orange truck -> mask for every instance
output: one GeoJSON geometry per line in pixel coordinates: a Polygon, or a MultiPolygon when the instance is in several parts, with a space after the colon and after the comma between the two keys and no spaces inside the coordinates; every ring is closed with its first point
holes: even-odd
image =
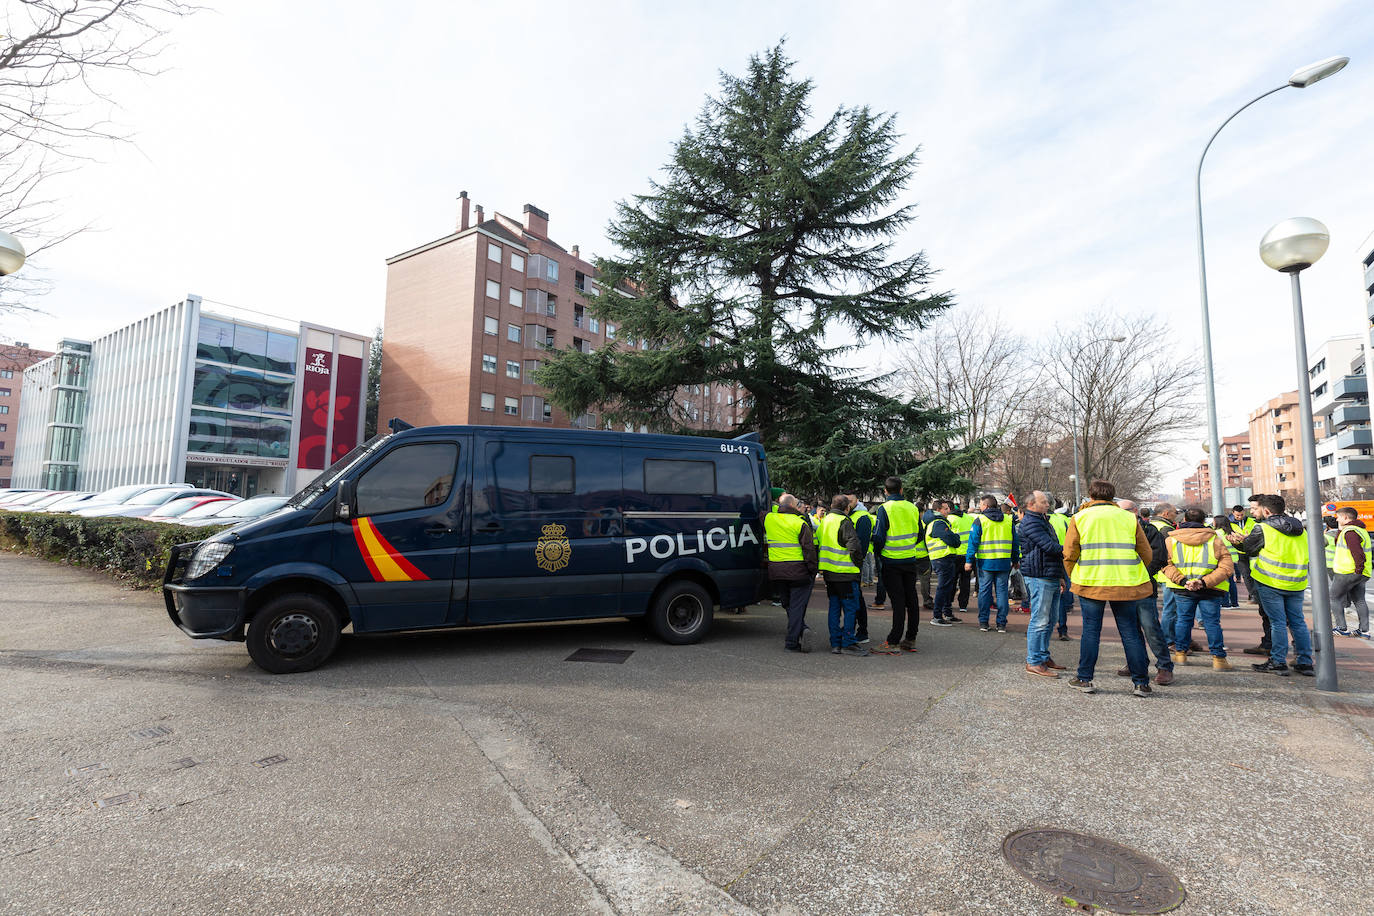
{"type": "Polygon", "coordinates": [[[1367,528],[1374,532],[1374,500],[1339,500],[1324,503],[1322,509],[1322,515],[1333,515],[1339,508],[1354,508],[1358,513],[1359,518],[1367,528]]]}

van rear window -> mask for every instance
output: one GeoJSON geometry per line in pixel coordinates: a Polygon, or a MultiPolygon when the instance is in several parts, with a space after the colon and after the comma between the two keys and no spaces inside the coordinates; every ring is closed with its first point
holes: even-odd
{"type": "Polygon", "coordinates": [[[644,459],[644,490],[646,494],[663,495],[716,495],[716,464],[712,461],[679,460],[667,459],[644,459]]]}

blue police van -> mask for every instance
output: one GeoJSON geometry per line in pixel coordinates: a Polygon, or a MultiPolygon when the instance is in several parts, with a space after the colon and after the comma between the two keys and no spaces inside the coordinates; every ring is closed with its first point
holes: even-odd
{"type": "Polygon", "coordinates": [[[346,626],[367,633],[625,616],[643,618],[660,638],[675,645],[698,642],[710,629],[715,607],[736,608],[754,602],[762,584],[763,515],[771,505],[764,453],[754,434],[731,439],[589,431],[467,426],[412,427],[393,420],[391,433],[374,438],[346,455],[274,513],[172,550],[163,585],[171,620],[190,637],[244,641],[255,664],[272,673],[310,671],[331,657],[346,626]]]}

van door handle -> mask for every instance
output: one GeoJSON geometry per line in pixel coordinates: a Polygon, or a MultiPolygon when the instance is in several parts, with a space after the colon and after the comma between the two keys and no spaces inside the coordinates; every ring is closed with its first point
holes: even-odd
{"type": "Polygon", "coordinates": [[[501,531],[503,526],[499,523],[494,521],[490,521],[480,528],[476,529],[479,533],[495,533],[501,531]]]}
{"type": "Polygon", "coordinates": [[[435,537],[447,534],[452,533],[453,529],[447,526],[436,524],[425,529],[425,533],[431,536],[435,537]]]}

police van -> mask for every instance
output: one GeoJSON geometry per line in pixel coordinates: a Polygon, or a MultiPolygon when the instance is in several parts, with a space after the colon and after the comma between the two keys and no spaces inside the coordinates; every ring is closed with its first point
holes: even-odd
{"type": "Polygon", "coordinates": [[[672,644],[697,643],[709,632],[715,607],[739,607],[755,601],[762,583],[762,519],[771,502],[764,453],[754,434],[731,439],[589,431],[467,426],[412,427],[394,420],[392,430],[351,451],[275,512],[171,551],[163,588],[170,619],[192,638],[244,640],[254,662],[271,673],[310,671],[335,651],[343,628],[370,633],[623,616],[644,619],[659,637],[672,644]]]}

